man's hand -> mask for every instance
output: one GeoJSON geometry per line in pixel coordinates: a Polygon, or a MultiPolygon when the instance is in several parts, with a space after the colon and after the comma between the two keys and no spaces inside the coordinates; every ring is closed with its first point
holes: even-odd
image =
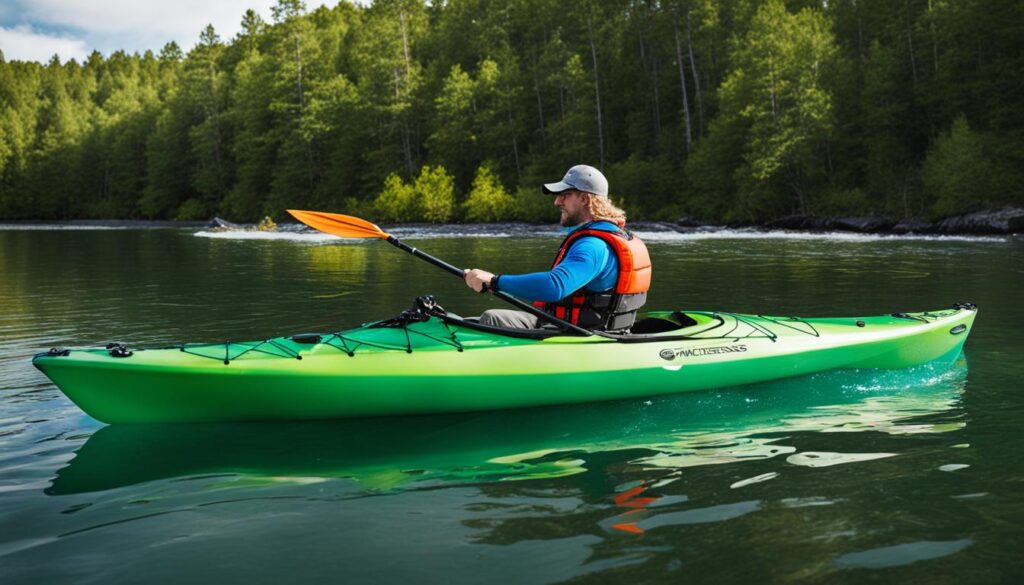
{"type": "Polygon", "coordinates": [[[470,269],[465,272],[464,278],[467,285],[477,292],[483,292],[484,285],[489,285],[494,276],[492,273],[478,269],[470,269]]]}

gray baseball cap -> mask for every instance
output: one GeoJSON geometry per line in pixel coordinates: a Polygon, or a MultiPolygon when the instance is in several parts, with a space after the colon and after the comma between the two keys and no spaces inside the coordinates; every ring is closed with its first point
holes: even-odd
{"type": "Polygon", "coordinates": [[[597,169],[588,165],[576,165],[569,169],[560,182],[543,184],[543,192],[547,194],[557,194],[570,189],[604,196],[608,196],[608,182],[604,175],[597,169]]]}

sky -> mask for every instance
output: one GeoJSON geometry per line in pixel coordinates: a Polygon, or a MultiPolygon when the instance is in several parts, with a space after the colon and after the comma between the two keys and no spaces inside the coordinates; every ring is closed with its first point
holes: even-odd
{"type": "MultiPolygon", "coordinates": [[[[30,60],[46,62],[57,53],[63,63],[72,58],[82,62],[94,49],[106,55],[116,50],[142,53],[147,50],[158,52],[168,42],[174,40],[186,52],[194,46],[202,29],[208,24],[212,24],[223,41],[229,40],[239,32],[242,15],[248,9],[255,9],[267,22],[271,21],[270,8],[276,0],[0,0],[0,47],[6,60],[30,60]]],[[[322,4],[314,0],[306,0],[307,9],[322,4]]]]}

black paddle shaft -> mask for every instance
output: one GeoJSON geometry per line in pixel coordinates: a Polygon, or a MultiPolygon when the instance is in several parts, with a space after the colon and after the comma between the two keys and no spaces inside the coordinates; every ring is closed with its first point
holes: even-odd
{"type": "MultiPolygon", "coordinates": [[[[491,290],[492,294],[516,307],[532,314],[567,331],[586,336],[595,335],[593,332],[556,317],[504,292],[491,290]]],[[[386,241],[398,248],[432,264],[448,272],[461,278],[465,277],[465,270],[459,268],[407,244],[389,234],[386,241]]]]}

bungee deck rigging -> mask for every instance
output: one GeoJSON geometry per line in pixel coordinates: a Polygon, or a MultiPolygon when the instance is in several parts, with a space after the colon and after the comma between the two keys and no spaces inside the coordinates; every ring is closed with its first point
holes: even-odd
{"type": "MultiPolygon", "coordinates": [[[[384,343],[359,338],[345,331],[301,334],[255,341],[231,341],[208,343],[183,343],[170,346],[142,347],[130,348],[124,343],[110,343],[104,348],[113,357],[131,357],[135,352],[174,349],[190,355],[220,361],[227,365],[250,353],[289,359],[302,360],[301,349],[310,346],[326,346],[335,348],[349,357],[355,357],[357,350],[363,347],[413,353],[415,346],[412,340],[416,336],[449,346],[462,353],[464,348],[453,325],[493,332],[496,328],[488,327],[443,313],[429,315],[422,313],[415,317],[411,309],[395,317],[362,325],[364,329],[390,328],[403,331],[405,344],[384,343]],[[434,335],[408,325],[427,322],[432,317],[437,317],[444,326],[447,336],[434,335]],[[288,347],[287,342],[301,347],[288,347]]],[[[779,335],[748,316],[725,312],[691,312],[690,314],[708,316],[714,323],[705,329],[685,335],[608,335],[609,339],[623,343],[648,343],[656,341],[683,341],[734,340],[761,338],[776,341],[779,335]],[[730,330],[715,336],[703,335],[709,331],[726,326],[727,317],[733,322],[730,330]],[[744,334],[734,334],[743,324],[751,329],[744,334]]],[[[798,317],[774,317],[755,315],[758,319],[818,338],[819,334],[812,323],[798,317]],[[806,330],[792,324],[805,325],[806,330]]],[[[543,339],[557,335],[557,331],[546,331],[537,335],[536,339],[543,339]]],[[[69,352],[61,347],[50,351],[69,352]]],[[[687,316],[676,311],[673,315],[687,316]]]]}
{"type": "MultiPolygon", "coordinates": [[[[272,357],[303,360],[302,350],[314,346],[324,346],[336,349],[349,357],[355,357],[358,350],[362,348],[410,353],[417,349],[412,340],[417,337],[448,346],[461,353],[466,349],[458,337],[458,329],[462,328],[511,337],[541,340],[566,334],[553,329],[513,330],[492,327],[449,314],[430,295],[416,298],[412,307],[392,318],[366,323],[356,329],[325,333],[305,333],[254,341],[233,341],[202,343],[184,343],[168,346],[129,348],[126,344],[118,342],[107,344],[105,348],[112,357],[131,357],[135,352],[175,349],[190,355],[220,361],[227,365],[251,353],[272,357]],[[359,337],[357,333],[383,328],[401,330],[404,336],[404,343],[388,343],[359,337]],[[445,335],[435,335],[409,325],[426,323],[435,317],[444,327],[445,335]]],[[[615,334],[600,332],[602,338],[621,343],[645,343],[669,341],[696,341],[729,340],[736,341],[761,338],[776,342],[780,335],[769,327],[776,326],[813,337],[820,337],[820,333],[811,320],[795,316],[746,315],[723,311],[651,312],[645,322],[677,320],[661,333],[615,334]],[[703,329],[692,330],[684,325],[688,319],[694,325],[701,325],[690,316],[706,317],[709,321],[703,329]],[[729,330],[713,335],[707,333],[728,326],[729,330]],[[670,331],[687,329],[687,334],[668,334],[670,331]],[[749,330],[737,333],[743,325],[749,330]]],[[[944,316],[933,312],[911,313],[893,313],[891,317],[929,323],[944,316]]],[[[68,349],[54,347],[47,355],[67,355],[68,349]]],[[[954,308],[975,309],[972,303],[959,303],[954,308]]],[[[854,320],[856,327],[866,327],[865,321],[854,320]]],[[[637,324],[643,328],[644,320],[637,324]]]]}

